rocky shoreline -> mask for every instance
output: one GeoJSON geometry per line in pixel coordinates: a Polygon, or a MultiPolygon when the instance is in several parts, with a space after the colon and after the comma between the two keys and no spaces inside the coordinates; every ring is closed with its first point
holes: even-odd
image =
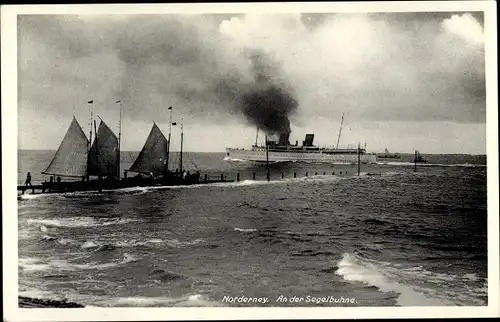
{"type": "Polygon", "coordinates": [[[20,308],[83,308],[84,306],[80,304],[72,302],[68,302],[67,300],[53,300],[47,299],[49,300],[18,296],[18,304],[20,308]]]}

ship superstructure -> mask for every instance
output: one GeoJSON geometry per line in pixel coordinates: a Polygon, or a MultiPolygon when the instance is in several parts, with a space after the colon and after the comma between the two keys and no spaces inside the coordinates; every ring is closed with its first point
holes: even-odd
{"type": "Polygon", "coordinates": [[[268,149],[268,158],[269,162],[284,162],[291,161],[337,163],[356,163],[358,160],[358,153],[361,163],[368,163],[376,162],[376,154],[366,152],[366,147],[350,148],[333,148],[315,146],[313,143],[314,139],[314,134],[306,134],[305,139],[300,146],[296,140],[294,145],[289,143],[289,133],[282,133],[277,141],[267,140],[265,145],[253,144],[250,150],[231,148],[226,148],[226,158],[262,162],[266,162],[266,149],[268,149]]]}

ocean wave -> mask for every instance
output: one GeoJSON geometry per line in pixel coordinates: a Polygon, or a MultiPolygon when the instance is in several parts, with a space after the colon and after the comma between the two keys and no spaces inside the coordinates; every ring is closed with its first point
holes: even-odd
{"type": "Polygon", "coordinates": [[[226,157],[222,160],[226,161],[239,162],[247,162],[247,160],[240,159],[236,158],[226,157]]]}
{"type": "Polygon", "coordinates": [[[43,262],[39,259],[28,258],[26,259],[19,259],[18,266],[24,271],[71,271],[93,269],[105,269],[119,266],[125,264],[137,261],[139,259],[127,253],[125,253],[121,260],[112,262],[102,263],[93,262],[85,264],[80,264],[72,263],[66,260],[53,259],[47,262],[43,262]]]}
{"type": "Polygon", "coordinates": [[[136,221],[138,220],[123,218],[98,218],[98,219],[91,217],[72,217],[70,218],[44,219],[27,219],[27,223],[38,224],[42,224],[41,228],[42,227],[50,226],[71,228],[78,227],[92,227],[114,225],[123,224],[136,221]]]}
{"type": "Polygon", "coordinates": [[[221,303],[209,300],[207,297],[201,294],[194,294],[192,295],[188,295],[176,298],[174,297],[121,297],[102,301],[95,304],[101,306],[146,307],[158,307],[165,306],[188,307],[221,306],[221,303]]]}
{"type": "Polygon", "coordinates": [[[164,245],[175,248],[180,248],[197,245],[205,242],[205,240],[200,238],[192,240],[182,241],[175,239],[164,239],[152,238],[154,239],[140,240],[136,239],[115,241],[94,240],[90,240],[83,243],[80,248],[87,250],[98,251],[111,251],[117,248],[129,248],[146,246],[149,247],[163,247],[164,245]]]}
{"type": "Polygon", "coordinates": [[[349,253],[345,253],[342,258],[337,264],[336,274],[341,276],[347,281],[361,282],[371,286],[375,286],[382,292],[393,292],[398,294],[397,300],[397,304],[401,306],[445,306],[468,305],[484,305],[485,301],[481,298],[487,296],[487,292],[479,288],[474,288],[471,282],[477,282],[471,280],[471,275],[458,276],[444,273],[437,273],[429,271],[420,266],[414,267],[404,267],[386,262],[381,262],[368,259],[356,254],[349,253]]]}
{"type": "MultiPolygon", "coordinates": [[[[445,167],[485,167],[488,165],[484,164],[472,164],[468,163],[458,164],[452,164],[430,163],[417,163],[417,167],[424,166],[445,167]]],[[[397,162],[393,161],[387,162],[378,161],[374,164],[383,165],[404,166],[414,166],[414,162],[397,162]]]]}
{"type": "Polygon", "coordinates": [[[24,193],[26,194],[18,195],[18,200],[32,200],[42,198],[48,195],[44,194],[34,194],[24,193]]]}
{"type": "Polygon", "coordinates": [[[255,232],[258,230],[256,229],[247,229],[235,227],[236,228],[232,228],[236,231],[243,232],[255,232]]]}

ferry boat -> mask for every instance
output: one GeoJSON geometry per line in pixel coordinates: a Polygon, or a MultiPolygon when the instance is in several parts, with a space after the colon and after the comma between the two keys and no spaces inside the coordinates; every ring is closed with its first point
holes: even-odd
{"type": "Polygon", "coordinates": [[[290,133],[281,133],[278,141],[267,140],[266,135],[265,146],[258,145],[258,129],[255,143],[250,150],[235,148],[226,148],[226,159],[241,160],[260,162],[307,162],[330,163],[361,163],[375,163],[377,158],[375,153],[367,153],[365,143],[365,147],[349,148],[338,148],[342,130],[344,115],[342,115],[342,119],[339,131],[336,147],[321,147],[313,145],[314,138],[314,134],[306,134],[305,139],[300,146],[296,140],[295,145],[291,145],[289,141],[290,133]]]}
{"type": "Polygon", "coordinates": [[[256,144],[252,145],[250,150],[234,148],[226,148],[226,158],[260,162],[285,162],[289,161],[296,162],[344,163],[357,163],[359,156],[360,163],[372,163],[376,162],[376,154],[366,152],[366,148],[332,148],[320,147],[313,145],[314,134],[306,134],[305,139],[302,145],[298,145],[297,141],[295,145],[290,145],[287,139],[289,134],[282,134],[278,142],[272,141],[266,141],[266,146],[260,146],[256,144]]]}

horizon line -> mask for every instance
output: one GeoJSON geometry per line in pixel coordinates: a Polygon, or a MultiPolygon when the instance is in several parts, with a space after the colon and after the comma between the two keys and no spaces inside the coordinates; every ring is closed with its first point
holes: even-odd
{"type": "MultiPolygon", "coordinates": [[[[481,156],[487,156],[487,154],[486,153],[482,154],[464,153],[419,153],[422,155],[460,155],[481,156]]],[[[183,151],[183,153],[227,153],[224,151],[183,151]]],[[[19,148],[16,150],[21,151],[57,151],[57,149],[19,149],[19,148]]],[[[141,150],[122,150],[119,152],[133,152],[140,153],[141,150]]],[[[402,154],[406,154],[413,155],[414,151],[410,152],[393,152],[395,153],[402,154]]],[[[380,154],[385,152],[369,152],[367,153],[371,153],[380,154]]],[[[180,153],[180,149],[179,151],[171,151],[171,153],[180,153]]]]}

